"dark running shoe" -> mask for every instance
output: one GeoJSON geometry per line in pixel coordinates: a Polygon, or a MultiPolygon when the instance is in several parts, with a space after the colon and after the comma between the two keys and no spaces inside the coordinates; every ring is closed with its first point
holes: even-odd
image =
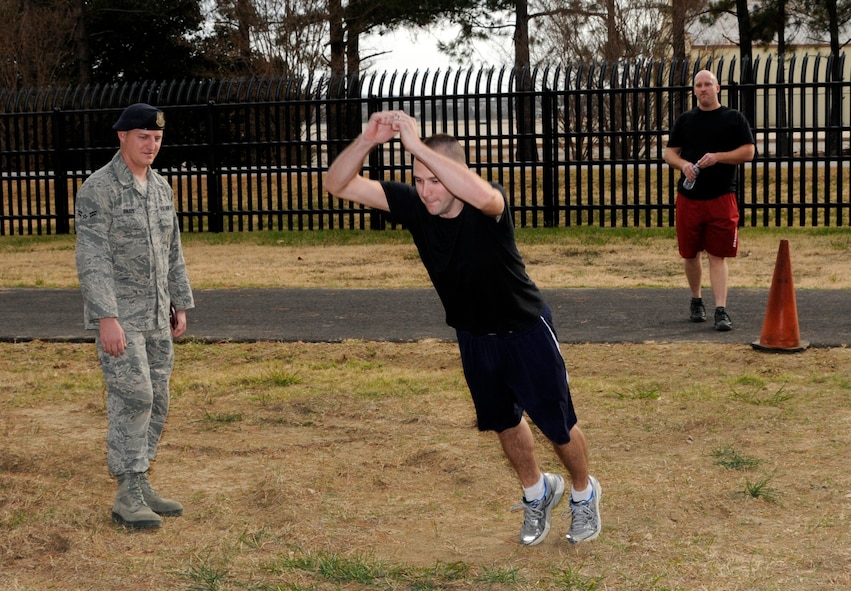
{"type": "Polygon", "coordinates": [[[725,307],[717,307],[714,314],[715,326],[714,325],[715,330],[720,331],[730,331],[732,328],[732,323],[730,317],[726,311],[725,307]]]}
{"type": "Polygon", "coordinates": [[[690,318],[689,318],[691,322],[704,322],[706,319],[706,313],[702,298],[696,298],[692,297],[690,305],[690,318]]]}

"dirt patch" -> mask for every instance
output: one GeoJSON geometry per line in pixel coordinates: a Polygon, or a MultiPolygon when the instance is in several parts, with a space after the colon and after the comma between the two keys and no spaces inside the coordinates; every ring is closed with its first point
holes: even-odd
{"type": "MultiPolygon", "coordinates": [[[[426,341],[407,344],[351,342],[341,343],[179,344],[172,386],[172,411],[151,481],[163,492],[184,502],[186,513],[155,532],[129,533],[109,521],[115,483],[106,473],[103,385],[93,347],[85,344],[0,343],[0,590],[345,590],[512,589],[653,591],[696,590],[851,589],[851,474],[847,467],[851,438],[851,360],[848,348],[815,349],[791,356],[759,353],[746,346],[671,344],[563,346],[579,417],[590,444],[592,470],[602,484],[603,535],[593,543],[571,546],[563,539],[568,523],[557,509],[551,536],[539,546],[524,549],[516,541],[522,516],[508,509],[520,499],[519,487],[492,434],[478,433],[454,344],[426,341]]],[[[412,245],[299,246],[212,244],[188,238],[186,254],[194,287],[425,287],[429,283],[412,245]]],[[[566,232],[545,241],[530,239],[520,245],[532,277],[542,287],[686,287],[672,235],[628,240],[566,232]]],[[[769,287],[779,239],[789,237],[796,288],[851,289],[847,235],[752,232],[743,229],[741,254],[730,266],[733,287],[769,287]]],[[[75,287],[73,252],[66,237],[5,250],[0,285],[75,287]]],[[[544,470],[561,470],[540,436],[539,458],[544,470]]]]}
{"type": "MultiPolygon", "coordinates": [[[[846,349],[814,349],[799,355],[769,355],[743,347],[671,344],[564,346],[580,420],[590,442],[592,470],[603,486],[603,534],[596,542],[571,547],[563,538],[568,523],[557,509],[552,534],[540,547],[523,548],[516,541],[522,515],[508,510],[519,498],[519,488],[492,434],[477,433],[454,344],[428,341],[410,344],[349,342],[340,344],[270,343],[178,346],[171,415],[152,480],[159,490],[184,502],[187,513],[155,533],[129,533],[109,522],[114,483],[106,474],[102,387],[63,393],[46,385],[56,379],[52,370],[17,369],[53,357],[63,359],[63,370],[85,377],[94,361],[89,345],[0,344],[0,380],[5,385],[0,414],[0,589],[617,589],[621,590],[851,588],[851,476],[846,465],[851,436],[851,353],[846,349]],[[348,565],[345,578],[331,567],[348,565]]],[[[540,437],[539,457],[544,469],[558,470],[554,456],[540,437]]]]}

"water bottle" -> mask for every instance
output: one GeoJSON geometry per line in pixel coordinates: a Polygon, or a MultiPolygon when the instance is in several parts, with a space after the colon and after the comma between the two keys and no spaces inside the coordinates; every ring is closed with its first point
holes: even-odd
{"type": "Polygon", "coordinates": [[[684,189],[690,190],[694,187],[697,176],[700,172],[700,168],[696,163],[694,166],[695,179],[693,180],[686,179],[683,184],[684,189]]]}

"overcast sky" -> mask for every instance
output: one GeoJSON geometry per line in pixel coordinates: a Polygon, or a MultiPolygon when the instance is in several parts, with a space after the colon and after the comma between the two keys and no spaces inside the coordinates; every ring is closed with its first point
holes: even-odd
{"type": "Polygon", "coordinates": [[[478,45],[470,63],[459,64],[437,50],[439,40],[450,40],[459,33],[456,27],[447,27],[442,29],[434,28],[427,30],[402,30],[382,36],[374,35],[365,36],[361,41],[361,58],[381,53],[378,57],[370,59],[369,71],[423,71],[427,69],[433,71],[438,68],[443,71],[450,67],[454,70],[461,66],[466,67],[484,64],[497,66],[511,63],[513,54],[510,37],[500,38],[498,42],[478,45]]]}
{"type": "MultiPolygon", "coordinates": [[[[510,35],[495,37],[492,42],[479,44],[470,63],[459,64],[437,50],[439,40],[450,40],[459,34],[457,27],[448,26],[425,29],[404,29],[383,36],[367,35],[361,39],[361,55],[363,59],[381,52],[380,56],[369,59],[367,70],[379,72],[388,71],[429,71],[474,67],[484,65],[496,67],[513,64],[513,52],[510,35]]],[[[726,16],[710,28],[695,21],[689,31],[692,43],[699,45],[727,44],[735,43],[738,38],[737,24],[734,17],[726,16]]],[[[805,31],[788,30],[789,42],[803,43],[810,42],[805,31]]]]}

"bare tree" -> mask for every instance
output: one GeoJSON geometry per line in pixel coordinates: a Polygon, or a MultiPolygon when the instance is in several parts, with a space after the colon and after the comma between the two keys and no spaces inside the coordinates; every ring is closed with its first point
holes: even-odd
{"type": "MultiPolygon", "coordinates": [[[[624,59],[668,57],[672,48],[671,0],[571,0],[567,2],[560,0],[539,0],[538,7],[534,14],[536,26],[535,43],[532,49],[538,61],[561,61],[565,63],[600,61],[611,62],[624,59]]],[[[694,12],[691,6],[702,0],[673,0],[673,5],[683,9],[683,28],[694,12]]]]}
{"type": "MultiPolygon", "coordinates": [[[[592,63],[596,61],[613,64],[627,58],[667,55],[669,45],[665,35],[659,32],[660,12],[666,14],[670,8],[667,3],[659,0],[516,0],[485,0],[461,14],[458,21],[462,27],[462,36],[446,47],[455,55],[462,53],[460,49],[471,41],[481,37],[483,30],[490,33],[509,29],[504,14],[513,14],[514,71],[518,95],[515,114],[518,124],[518,148],[516,156],[519,160],[532,161],[537,159],[537,146],[534,135],[535,107],[524,99],[533,85],[532,64],[547,61],[592,63]]],[[[622,113],[615,104],[611,113],[622,113]]]]}
{"type": "Polygon", "coordinates": [[[327,42],[327,15],[325,2],[321,0],[217,0],[214,16],[216,34],[211,44],[218,66],[235,72],[259,77],[288,76],[307,77],[324,68],[323,56],[327,42]]]}
{"type": "MultiPolygon", "coordinates": [[[[660,2],[656,0],[574,0],[566,3],[555,0],[543,0],[541,14],[547,14],[548,18],[538,21],[535,50],[550,61],[555,60],[577,66],[571,69],[574,73],[596,71],[595,80],[587,79],[588,84],[598,83],[608,89],[626,82],[627,77],[634,77],[656,58],[670,57],[671,6],[669,2],[660,2]]],[[[572,124],[593,130],[605,125],[617,132],[635,126],[646,111],[643,96],[628,101],[623,94],[612,93],[595,105],[566,105],[565,111],[575,114],[572,124]]],[[[628,134],[619,135],[615,133],[609,148],[613,157],[618,158],[642,149],[640,142],[628,134]]],[[[586,146],[565,147],[578,157],[582,157],[586,146]]],[[[682,16],[684,29],[686,16],[682,16]]],[[[563,124],[569,125],[567,118],[563,124]]]]}
{"type": "Polygon", "coordinates": [[[74,63],[74,45],[73,38],[77,7],[76,0],[58,0],[51,2],[39,2],[32,0],[21,0],[17,2],[0,2],[0,17],[3,23],[3,32],[0,37],[0,85],[6,88],[41,86],[67,82],[73,75],[69,65],[74,63]]]}

